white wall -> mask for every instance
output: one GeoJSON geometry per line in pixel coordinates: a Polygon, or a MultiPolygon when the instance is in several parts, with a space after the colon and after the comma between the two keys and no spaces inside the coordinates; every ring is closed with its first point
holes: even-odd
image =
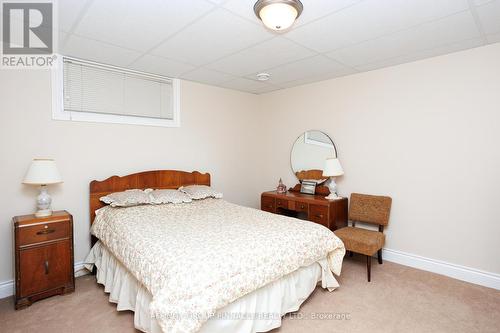
{"type": "Polygon", "coordinates": [[[498,206],[500,199],[500,149],[496,146],[500,141],[500,43],[489,46],[403,65],[257,96],[188,82],[182,82],[182,127],[166,128],[55,121],[51,120],[50,79],[46,71],[0,71],[0,183],[2,187],[0,203],[0,282],[13,279],[11,216],[33,212],[36,189],[20,184],[32,157],[54,157],[66,183],[51,187],[54,209],[68,209],[75,217],[75,262],[82,261],[88,250],[88,185],[91,180],[151,169],[173,169],[206,171],[211,173],[213,185],[224,192],[229,201],[258,208],[260,192],[274,188],[281,176],[289,186],[296,182],[289,165],[289,153],[295,139],[304,131],[310,129],[323,130],[335,140],[346,175],[339,180],[340,193],[346,195],[354,191],[391,195],[394,199],[391,223],[387,231],[387,247],[394,249],[500,274],[499,252],[500,218],[498,206]]]}
{"type": "Polygon", "coordinates": [[[182,82],[181,90],[182,126],[178,128],[169,128],[59,121],[51,120],[51,101],[50,76],[47,71],[37,70],[26,71],[0,70],[0,182],[1,186],[0,217],[0,282],[13,279],[12,216],[30,213],[35,210],[35,199],[38,189],[20,184],[32,158],[37,157],[50,157],[55,158],[65,183],[48,188],[53,196],[53,209],[67,209],[74,217],[75,247],[75,262],[82,261],[89,250],[89,224],[88,191],[89,182],[94,179],[103,179],[114,174],[123,175],[143,170],[160,169],[198,170],[211,173],[213,186],[224,192],[227,199],[236,203],[258,207],[260,189],[256,181],[260,176],[256,171],[257,156],[260,148],[259,136],[255,135],[257,128],[257,99],[254,95],[188,82],[182,82]]]}
{"type": "Polygon", "coordinates": [[[331,136],[336,143],[345,174],[339,181],[340,194],[347,195],[354,191],[366,193],[390,195],[394,200],[390,224],[387,230],[387,247],[393,249],[500,274],[500,209],[500,88],[500,43],[484,47],[398,66],[270,93],[262,97],[267,123],[271,125],[264,136],[267,143],[263,176],[267,187],[272,188],[281,176],[288,186],[296,182],[289,165],[289,153],[294,141],[301,132],[311,129],[319,129],[331,136]]]}

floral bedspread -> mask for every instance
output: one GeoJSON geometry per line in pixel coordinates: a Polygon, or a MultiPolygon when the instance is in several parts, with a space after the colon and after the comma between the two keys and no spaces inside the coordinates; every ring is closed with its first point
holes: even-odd
{"type": "Polygon", "coordinates": [[[339,276],[345,250],[342,241],[326,228],[318,224],[273,214],[229,203],[221,199],[205,199],[181,204],[150,205],[122,208],[104,207],[98,210],[91,230],[129,270],[152,294],[151,312],[165,332],[195,332],[219,309],[239,298],[302,267],[307,266],[326,257],[331,271],[339,276]]]}

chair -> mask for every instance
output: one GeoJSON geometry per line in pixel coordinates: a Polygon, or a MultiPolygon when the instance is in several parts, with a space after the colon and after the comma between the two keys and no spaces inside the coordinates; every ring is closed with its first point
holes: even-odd
{"type": "Polygon", "coordinates": [[[353,252],[366,255],[368,283],[371,281],[371,258],[376,252],[378,256],[378,263],[382,265],[382,249],[385,243],[385,236],[383,233],[384,227],[388,225],[392,201],[391,197],[369,195],[356,193],[352,193],[350,198],[349,219],[352,223],[352,227],[349,226],[336,230],[335,233],[344,243],[346,249],[351,257],[353,252]],[[378,225],[378,231],[374,231],[357,227],[355,222],[360,222],[378,225]]]}

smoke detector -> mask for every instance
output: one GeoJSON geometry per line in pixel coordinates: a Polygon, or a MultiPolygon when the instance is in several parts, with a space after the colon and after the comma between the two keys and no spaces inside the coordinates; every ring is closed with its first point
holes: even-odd
{"type": "Polygon", "coordinates": [[[269,80],[271,75],[268,73],[260,73],[256,75],[258,81],[267,81],[269,80]]]}

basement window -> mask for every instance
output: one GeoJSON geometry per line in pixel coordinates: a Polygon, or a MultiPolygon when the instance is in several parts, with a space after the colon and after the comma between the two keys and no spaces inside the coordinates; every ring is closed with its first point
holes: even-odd
{"type": "Polygon", "coordinates": [[[59,57],[59,62],[53,72],[52,82],[53,92],[53,119],[79,121],[173,127],[180,127],[179,81],[171,78],[93,62],[67,57],[59,57]]]}

